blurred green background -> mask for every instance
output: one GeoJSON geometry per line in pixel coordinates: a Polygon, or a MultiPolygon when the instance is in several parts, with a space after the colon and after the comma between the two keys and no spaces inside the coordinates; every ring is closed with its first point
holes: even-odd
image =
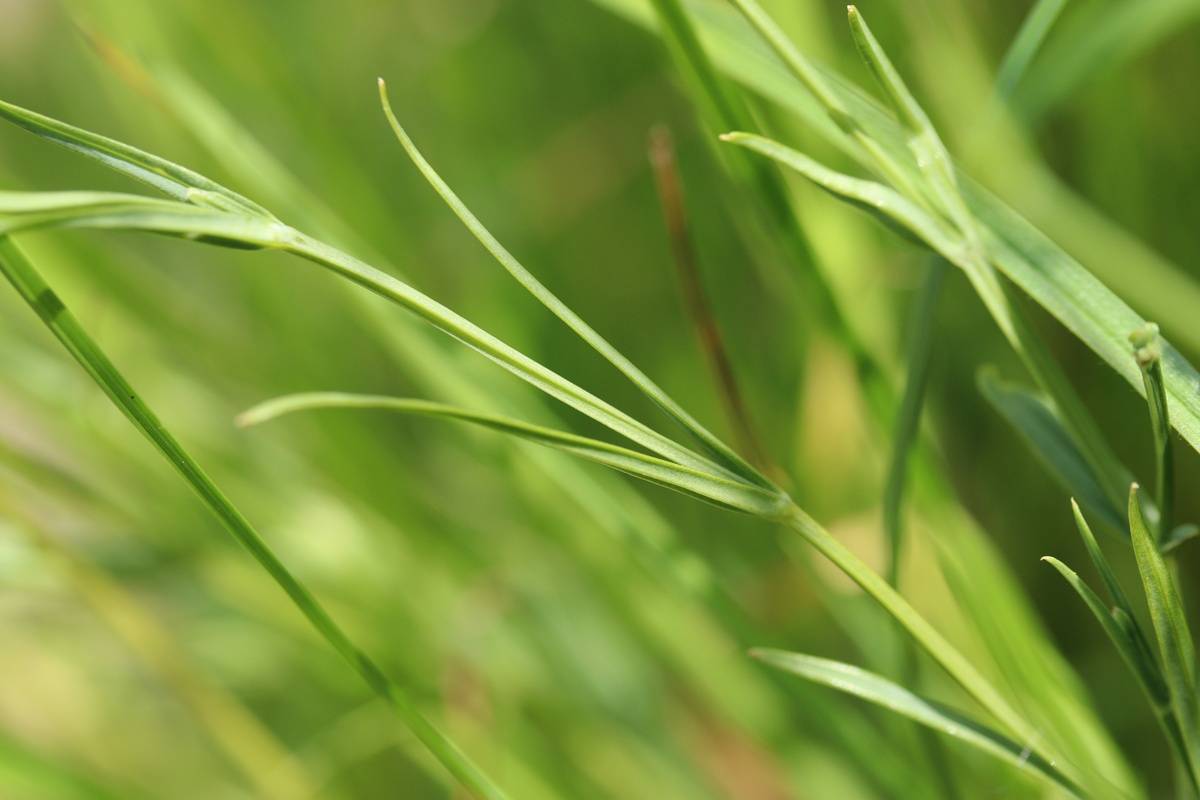
{"type": "MultiPolygon", "coordinates": [[[[935,797],[927,772],[895,745],[909,730],[852,700],[769,673],[744,655],[749,645],[774,645],[883,669],[901,660],[894,631],[852,587],[767,525],[486,433],[375,412],[326,411],[239,431],[231,420],[252,404],[289,391],[336,390],[415,396],[491,408],[603,437],[594,423],[545,402],[475,354],[322,272],[282,255],[237,252],[130,234],[52,232],[20,239],[64,297],[158,413],[349,631],[516,798],[778,798],[935,797]]],[[[754,419],[798,502],[874,565],[885,564],[878,517],[889,441],[868,419],[852,363],[816,322],[796,269],[754,227],[667,53],[631,0],[420,0],[313,2],[10,0],[0,3],[0,98],[133,144],[206,174],[413,284],[613,404],[658,423],[644,399],[511,281],[412,169],[380,113],[374,79],[386,77],[396,113],[445,180],[532,272],[707,425],[729,431],[679,295],[646,151],[647,132],[662,123],[673,131],[703,277],[754,419]]],[[[345,667],[8,290],[0,310],[0,798],[462,797],[447,777],[345,667]]],[[[987,98],[995,70],[1031,3],[1000,0],[920,0],[859,6],[966,167],[1163,329],[1194,363],[1200,352],[1199,150],[1200,1],[1072,1],[1014,98],[1012,125],[989,124],[987,98]]],[[[979,365],[1027,380],[965,280],[952,274],[938,312],[925,434],[932,469],[917,470],[905,593],[970,654],[1001,669],[1003,647],[977,624],[982,613],[1056,645],[1151,795],[1169,785],[1165,747],[1118,658],[1070,590],[1039,557],[1084,563],[1065,494],[974,388],[979,365]]],[[[852,324],[902,387],[906,315],[927,256],[826,196],[793,183],[801,223],[852,324]]],[[[1034,317],[1118,452],[1146,482],[1154,472],[1145,402],[1051,319],[1034,317]]],[[[141,191],[119,176],[13,128],[0,129],[0,187],[141,191]]],[[[840,2],[764,2],[805,50],[865,85],[840,2]]],[[[1041,796],[1008,770],[949,746],[962,797],[1041,796]]],[[[770,99],[749,96],[765,130],[827,159],[838,156],[770,99]]],[[[1180,446],[1180,519],[1200,519],[1196,455],[1180,446]]],[[[936,674],[922,668],[922,686],[951,703],[964,701],[936,674]]],[[[1198,566],[1185,547],[1182,574],[1198,566]]]]}

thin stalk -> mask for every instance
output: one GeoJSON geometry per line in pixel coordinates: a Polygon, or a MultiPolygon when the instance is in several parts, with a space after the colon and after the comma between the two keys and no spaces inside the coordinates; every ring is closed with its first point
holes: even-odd
{"type": "Polygon", "coordinates": [[[723,337],[703,284],[689,224],[672,137],[668,129],[660,127],[651,132],[648,155],[652,165],[679,288],[685,311],[691,322],[726,417],[739,448],[753,466],[778,481],[782,471],[771,463],[738,384],[723,337]]]}
{"type": "Polygon", "coordinates": [[[507,795],[497,788],[464,753],[443,736],[418,710],[406,693],[389,679],[371,659],[352,642],[311,593],[278,558],[264,540],[166,428],[81,325],[10,237],[0,237],[0,269],[22,298],[117,407],[175,469],[230,532],[289,597],[314,628],[398,715],[423,745],[469,790],[483,800],[507,800],[507,795]]]}

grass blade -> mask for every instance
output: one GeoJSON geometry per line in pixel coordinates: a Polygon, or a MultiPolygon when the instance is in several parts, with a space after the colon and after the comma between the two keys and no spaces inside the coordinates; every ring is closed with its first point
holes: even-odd
{"type": "Polygon", "coordinates": [[[1174,719],[1170,709],[1170,701],[1165,684],[1155,661],[1146,659],[1147,652],[1140,648],[1127,627],[1130,618],[1122,613],[1121,623],[1099,597],[1077,574],[1056,558],[1047,556],[1042,559],[1053,566],[1076,591],[1105,631],[1140,684],[1155,713],[1162,719],[1174,719]]]}
{"type": "Polygon", "coordinates": [[[335,408],[371,408],[471,423],[566,452],[607,466],[719,506],[771,519],[780,516],[782,502],[779,494],[724,478],[681,467],[676,464],[592,439],[565,433],[502,416],[473,412],[441,403],[382,396],[336,393],[305,393],[273,399],[244,412],[238,419],[239,425],[255,425],[296,411],[335,408]]]}
{"type": "Polygon", "coordinates": [[[1188,770],[1194,785],[1200,786],[1200,702],[1196,690],[1196,653],[1181,602],[1169,569],[1142,512],[1137,492],[1138,487],[1135,483],[1130,491],[1129,508],[1130,528],[1136,557],[1160,650],[1166,683],[1170,693],[1171,705],[1179,725],[1187,759],[1188,770]]]}
{"type": "Polygon", "coordinates": [[[1020,744],[960,713],[922,697],[878,675],[847,664],[806,655],[772,650],[754,650],[751,655],[771,666],[858,697],[906,717],[995,757],[1078,799],[1086,796],[1078,786],[1050,763],[1020,744]]]}
{"type": "Polygon", "coordinates": [[[402,689],[392,683],[367,655],[357,648],[304,585],[296,579],[255,530],[154,414],[85,330],[9,236],[0,236],[0,269],[17,292],[124,415],[147,438],[155,449],[168,461],[235,538],[283,590],[313,627],[396,713],[420,741],[465,787],[484,800],[505,800],[506,795],[424,717],[402,689]]]}
{"type": "Polygon", "coordinates": [[[909,239],[926,244],[955,263],[962,262],[962,244],[953,230],[940,219],[895,190],[880,183],[848,176],[831,169],[800,152],[765,137],[741,132],[733,132],[721,136],[722,140],[760,153],[796,171],[824,190],[877,218],[890,229],[909,239]]]}
{"type": "Polygon", "coordinates": [[[406,152],[426,179],[476,237],[512,276],[540,302],[594,349],[619,370],[688,434],[714,459],[728,470],[749,482],[765,488],[773,486],[768,480],[691,416],[650,379],[561,301],[516,260],[481,223],[442,179],[417,149],[392,112],[383,79],[379,79],[380,98],[389,124],[406,152]]]}
{"type": "Polygon", "coordinates": [[[1123,514],[1111,502],[1100,481],[1051,405],[1039,394],[1000,380],[991,369],[984,368],[977,374],[977,383],[982,394],[1019,435],[1025,444],[1069,494],[1080,499],[1091,511],[1099,516],[1113,532],[1122,534],[1127,530],[1123,514]]]}

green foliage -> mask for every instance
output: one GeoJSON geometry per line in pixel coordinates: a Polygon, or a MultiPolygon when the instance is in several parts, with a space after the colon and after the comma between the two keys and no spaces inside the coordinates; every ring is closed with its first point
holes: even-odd
{"type": "MultiPolygon", "coordinates": [[[[60,58],[64,76],[16,82],[1,117],[167,196],[128,195],[105,174],[13,136],[0,156],[0,265],[17,292],[0,317],[0,409],[0,595],[6,657],[0,689],[2,781],[29,796],[496,797],[1145,797],[1165,794],[1172,762],[1179,798],[1200,787],[1196,658],[1180,590],[1199,507],[1187,492],[1200,442],[1200,373],[1140,315],[1154,317],[1185,352],[1197,349],[1193,281],[1064,191],[1053,171],[1094,182],[1107,167],[1064,158],[1056,120],[1083,118],[1074,136],[1102,143],[1080,105],[1118,106],[1128,95],[1084,96],[1105,46],[1123,72],[1188,20],[1174,5],[1037,2],[1026,16],[943,0],[835,19],[820,4],[735,0],[595,0],[595,4],[350,4],[336,27],[321,9],[298,7],[285,18],[253,6],[95,1],[63,13],[119,81],[60,58]],[[744,391],[737,440],[764,439],[769,454],[739,453],[725,442],[714,397],[676,310],[641,141],[664,113],[677,133],[686,207],[698,253],[694,291],[707,293],[732,355],[717,392],[744,391]],[[1068,584],[1047,589],[1030,556],[1068,546],[1067,495],[1116,534],[1106,558],[1076,505],[1076,524],[1113,608],[1059,559],[1046,557],[1068,584]],[[423,177],[516,284],[483,267],[437,201],[399,168],[387,124],[423,177]],[[164,459],[253,558],[227,551],[164,474],[164,459]],[[48,344],[48,329],[152,448],[140,448],[48,344]],[[1097,654],[1113,647],[1149,701],[1141,708],[1097,654]],[[1128,491],[1143,451],[1154,457],[1154,504],[1128,491]],[[1138,571],[1158,648],[1118,580],[1138,571]],[[389,74],[398,115],[379,81],[383,114],[354,89],[389,74]],[[1130,422],[1131,386],[1149,400],[1151,428],[1130,422]],[[244,426],[307,409],[287,425],[231,430],[234,409],[244,426]],[[693,446],[641,421],[661,412],[693,446]],[[1138,734],[1147,714],[1160,724],[1167,747],[1138,734]],[[21,106],[113,131],[136,147],[21,106]],[[924,274],[906,326],[899,325],[918,269],[924,274]],[[1023,366],[1035,390],[998,379],[1023,366]],[[1034,148],[1031,124],[1052,123],[1034,148]],[[885,102],[853,83],[864,74],[885,102]]],[[[1187,204],[1140,189],[1156,220],[1187,204]]]]}

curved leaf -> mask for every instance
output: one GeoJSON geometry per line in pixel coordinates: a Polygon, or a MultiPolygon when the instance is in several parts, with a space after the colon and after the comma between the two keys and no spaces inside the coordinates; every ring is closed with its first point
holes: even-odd
{"type": "Polygon", "coordinates": [[[727,469],[745,480],[769,489],[773,485],[741,457],[705,428],[672,399],[644,373],[618,351],[530,273],[482,224],[424,158],[394,115],[387,97],[385,84],[382,77],[379,81],[380,97],[386,117],[398,140],[420,172],[466,226],[495,258],[523,287],[589,345],[619,370],[676,423],[698,442],[709,455],[727,469]]]}
{"type": "Polygon", "coordinates": [[[1077,798],[1086,796],[1076,784],[1027,746],[1019,744],[969,717],[933,701],[928,700],[881,676],[844,663],[801,654],[772,650],[754,650],[751,655],[769,665],[866,700],[931,728],[1001,760],[1077,798]]]}
{"type": "Polygon", "coordinates": [[[526,423],[511,418],[474,412],[439,403],[383,396],[325,392],[290,395],[265,402],[241,414],[238,419],[239,425],[255,425],[295,411],[334,408],[371,408],[466,422],[518,437],[584,458],[717,505],[767,518],[777,518],[786,506],[786,500],[777,493],[718,476],[683,467],[670,462],[596,440],[526,423]]]}

